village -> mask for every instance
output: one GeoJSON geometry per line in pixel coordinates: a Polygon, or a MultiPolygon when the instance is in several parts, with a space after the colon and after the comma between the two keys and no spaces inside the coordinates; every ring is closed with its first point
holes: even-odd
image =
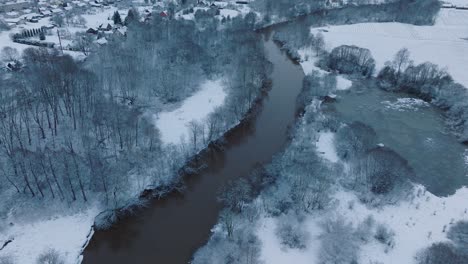
{"type": "Polygon", "coordinates": [[[2,68],[9,71],[19,70],[21,64],[17,57],[25,49],[29,47],[43,47],[55,49],[62,53],[70,55],[79,60],[83,59],[100,46],[107,44],[110,39],[125,38],[127,29],[127,17],[129,13],[141,21],[148,21],[155,14],[165,19],[171,17],[187,19],[193,19],[195,12],[199,9],[207,10],[212,8],[219,17],[231,17],[248,12],[247,1],[232,1],[228,2],[218,1],[197,1],[195,8],[188,8],[176,14],[169,14],[168,7],[170,1],[152,0],[73,0],[67,1],[57,0],[19,1],[6,1],[0,2],[0,50],[8,47],[2,59],[2,68]]]}

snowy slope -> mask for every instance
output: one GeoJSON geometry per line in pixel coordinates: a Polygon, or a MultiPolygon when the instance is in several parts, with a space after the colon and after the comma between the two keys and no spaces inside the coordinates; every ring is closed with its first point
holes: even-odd
{"type": "Polygon", "coordinates": [[[203,121],[209,114],[213,112],[215,108],[222,105],[226,96],[223,86],[222,80],[217,80],[215,81],[207,81],[203,83],[199,91],[184,101],[180,107],[172,111],[160,113],[156,118],[156,127],[160,130],[162,141],[167,144],[178,144],[182,142],[182,138],[186,143],[189,139],[190,132],[188,125],[191,121],[203,121]]]}
{"type": "Polygon", "coordinates": [[[448,71],[456,81],[468,87],[468,76],[466,73],[466,65],[468,65],[468,10],[442,9],[434,26],[417,26],[399,23],[367,23],[319,28],[312,28],[314,34],[321,30],[329,31],[323,33],[329,49],[343,44],[354,45],[370,49],[374,58],[376,59],[378,69],[382,68],[385,62],[392,59],[395,53],[400,49],[404,47],[408,48],[411,53],[411,58],[417,63],[428,61],[437,64],[441,67],[446,67],[448,71]]]}

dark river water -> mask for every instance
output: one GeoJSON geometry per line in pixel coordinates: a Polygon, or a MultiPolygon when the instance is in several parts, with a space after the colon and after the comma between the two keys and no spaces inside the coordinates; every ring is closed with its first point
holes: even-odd
{"type": "Polygon", "coordinates": [[[83,263],[104,264],[131,263],[140,264],[147,263],[180,264],[189,262],[193,254],[198,248],[206,243],[209,237],[211,228],[216,224],[220,206],[215,199],[219,189],[230,180],[248,175],[257,164],[270,161],[273,156],[284,148],[288,140],[288,129],[294,122],[298,108],[296,103],[296,99],[302,88],[303,72],[300,66],[292,62],[269,37],[264,35],[264,43],[268,58],[273,64],[272,87],[263,100],[260,111],[250,126],[237,128],[227,137],[228,145],[224,152],[218,152],[207,160],[208,168],[199,175],[189,177],[186,181],[187,189],[183,194],[173,193],[162,200],[154,201],[150,207],[137,215],[120,223],[110,231],[96,232],[85,250],[83,263]]]}
{"type": "MultiPolygon", "coordinates": [[[[216,224],[220,206],[215,199],[221,187],[229,181],[249,174],[258,164],[270,161],[273,156],[284,148],[288,141],[288,129],[294,122],[298,108],[296,100],[302,88],[303,72],[299,65],[292,62],[266,34],[263,39],[268,58],[273,64],[272,87],[259,106],[260,111],[254,120],[247,125],[235,128],[228,136],[226,149],[203,158],[208,168],[198,175],[187,177],[186,182],[187,189],[182,193],[173,193],[161,200],[153,201],[150,207],[137,215],[121,222],[113,230],[96,232],[85,250],[83,263],[91,264],[146,263],[181,264],[189,262],[194,252],[208,241],[210,229],[216,224]]],[[[398,99],[410,97],[408,95],[389,93],[370,87],[362,87],[338,92],[337,102],[329,105],[343,122],[360,121],[373,127],[377,134],[380,142],[393,149],[406,159],[416,172],[416,176],[413,181],[424,185],[431,192],[439,196],[451,195],[460,187],[468,184],[467,169],[464,157],[467,151],[466,147],[457,142],[455,136],[448,132],[441,112],[431,106],[394,107],[398,99]]]]}
{"type": "Polygon", "coordinates": [[[414,170],[416,175],[412,181],[423,185],[432,193],[438,196],[445,196],[453,194],[460,187],[468,185],[468,172],[465,157],[467,150],[466,146],[458,142],[456,138],[449,130],[441,111],[430,105],[419,100],[420,103],[407,103],[411,97],[407,94],[386,92],[374,87],[361,86],[350,90],[338,93],[338,101],[333,106],[344,122],[360,121],[372,127],[376,132],[380,142],[394,150],[407,160],[414,170]]]}

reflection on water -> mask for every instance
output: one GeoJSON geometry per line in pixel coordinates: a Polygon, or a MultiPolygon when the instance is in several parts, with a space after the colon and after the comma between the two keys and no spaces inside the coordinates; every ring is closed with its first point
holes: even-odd
{"type": "Polygon", "coordinates": [[[439,196],[444,196],[452,194],[459,188],[468,183],[467,170],[465,160],[466,147],[458,142],[453,134],[449,132],[442,115],[441,111],[430,105],[405,94],[390,93],[374,88],[360,87],[338,93],[338,100],[334,107],[340,117],[347,122],[360,121],[371,126],[376,132],[381,143],[393,149],[403,157],[408,160],[410,165],[415,169],[416,177],[413,181],[424,185],[431,192],[439,196]]]}

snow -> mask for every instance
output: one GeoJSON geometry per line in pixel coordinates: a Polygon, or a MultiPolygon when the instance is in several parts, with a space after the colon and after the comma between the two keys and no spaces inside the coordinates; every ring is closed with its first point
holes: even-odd
{"type": "Polygon", "coordinates": [[[175,110],[161,113],[156,118],[156,127],[160,130],[162,141],[167,144],[180,144],[182,139],[187,140],[189,139],[190,131],[187,125],[192,121],[202,121],[219,106],[223,104],[226,94],[223,88],[223,83],[221,79],[213,81],[205,81],[201,86],[200,90],[190,97],[183,101],[181,106],[175,110]]]}
{"type": "Polygon", "coordinates": [[[468,6],[468,0],[445,0],[442,2],[447,3],[448,3],[455,6],[459,7],[463,7],[468,6]]]}
{"type": "Polygon", "coordinates": [[[66,263],[77,263],[81,262],[80,257],[82,247],[87,243],[89,235],[91,231],[95,216],[99,213],[98,206],[91,206],[90,209],[73,215],[61,216],[51,219],[29,223],[17,223],[8,227],[0,233],[0,243],[2,246],[5,240],[13,240],[4,249],[0,251],[0,257],[5,256],[13,257],[15,263],[24,264],[35,263],[39,255],[50,249],[54,249],[63,257],[66,263]]]}
{"type": "Polygon", "coordinates": [[[317,255],[319,251],[321,229],[320,225],[323,221],[341,216],[355,227],[370,215],[376,220],[376,224],[383,224],[395,233],[395,246],[386,253],[386,247],[374,239],[361,246],[360,259],[359,263],[379,263],[386,264],[399,263],[416,264],[415,255],[433,243],[448,241],[446,234],[450,226],[460,220],[468,220],[467,206],[468,192],[466,187],[460,189],[452,196],[439,198],[426,191],[423,187],[418,185],[412,194],[414,198],[403,201],[396,205],[389,205],[379,209],[369,208],[362,204],[352,192],[340,190],[335,193],[333,198],[339,203],[332,211],[323,211],[318,214],[309,215],[305,221],[305,227],[311,237],[305,249],[301,250],[295,249],[284,249],[275,234],[275,218],[263,218],[257,234],[262,243],[261,258],[265,263],[274,264],[292,263],[299,264],[317,263],[317,255]]]}
{"type": "Polygon", "coordinates": [[[377,222],[386,224],[391,229],[395,232],[395,247],[387,253],[384,252],[384,248],[377,243],[370,243],[363,246],[361,256],[361,263],[367,263],[378,260],[383,263],[417,263],[414,259],[415,254],[435,242],[440,242],[447,241],[446,233],[449,229],[450,225],[455,223],[460,220],[468,220],[467,205],[465,201],[468,199],[468,189],[464,187],[460,189],[452,196],[439,198],[426,191],[423,186],[417,186],[413,194],[415,199],[403,202],[400,205],[388,206],[380,210],[373,210],[366,207],[359,202],[358,198],[351,193],[343,192],[338,192],[337,197],[340,201],[340,205],[337,210],[348,220],[356,224],[363,221],[368,215],[372,215],[377,222]],[[352,210],[348,209],[348,205],[352,201],[355,205],[352,210]]]}
{"type": "Polygon", "coordinates": [[[319,138],[316,145],[317,147],[317,151],[327,160],[335,163],[339,161],[336,151],[333,145],[335,134],[336,133],[330,132],[320,132],[319,134],[319,138]]]}
{"type": "MultiPolygon", "coordinates": [[[[359,263],[368,263],[391,264],[396,263],[417,264],[417,254],[434,243],[449,241],[446,235],[451,225],[463,220],[468,220],[468,187],[463,187],[450,196],[446,197],[438,197],[427,191],[422,185],[414,184],[414,189],[402,197],[398,202],[377,207],[365,206],[354,192],[345,189],[339,185],[332,188],[330,192],[333,201],[328,209],[310,213],[305,219],[302,225],[309,238],[306,242],[306,249],[287,249],[283,246],[275,233],[277,218],[262,216],[260,220],[260,228],[256,231],[262,245],[260,256],[263,263],[276,264],[290,263],[303,264],[318,263],[322,230],[321,226],[325,221],[339,217],[352,224],[355,228],[369,217],[373,218],[376,224],[373,228],[375,233],[376,226],[382,224],[395,233],[393,249],[372,238],[367,242],[361,242],[359,256],[359,263]]],[[[320,132],[318,140],[316,144],[318,153],[331,162],[340,162],[335,150],[333,140],[335,134],[331,132],[320,132]]],[[[390,104],[394,105],[411,106],[411,107],[424,105],[426,103],[413,98],[403,98],[390,104]]],[[[468,151],[465,158],[468,165],[468,151]]]]}
{"type": "MultiPolygon", "coordinates": [[[[302,264],[318,263],[317,258],[319,247],[319,243],[315,243],[312,238],[306,249],[285,249],[278,238],[275,233],[276,225],[276,219],[269,217],[263,217],[260,221],[260,227],[257,231],[257,235],[261,242],[262,246],[260,254],[260,258],[264,263],[273,264],[283,264],[287,263],[302,264]]],[[[318,236],[319,228],[314,221],[309,221],[308,220],[306,230],[314,237],[318,236]]]]}
{"type": "Polygon", "coordinates": [[[468,76],[465,69],[468,62],[468,22],[468,10],[442,9],[434,26],[417,26],[399,23],[366,23],[337,26],[331,26],[319,28],[312,28],[312,33],[316,33],[324,29],[329,32],[322,32],[330,49],[343,44],[352,45],[370,49],[377,65],[377,70],[381,69],[386,61],[391,60],[398,50],[405,47],[409,49],[411,56],[415,63],[421,63],[427,61],[434,63],[442,67],[446,67],[448,71],[456,81],[467,87],[468,87],[468,76]]]}
{"type": "MultiPolygon", "coordinates": [[[[303,70],[306,75],[312,73],[313,71],[317,71],[323,74],[329,73],[315,66],[316,61],[317,57],[316,57],[314,52],[309,48],[304,48],[297,51],[301,59],[300,64],[303,70]]],[[[352,85],[352,81],[351,81],[347,79],[343,76],[339,74],[336,78],[337,82],[337,87],[336,85],[337,90],[345,90],[349,89],[352,85]]]]}
{"type": "Polygon", "coordinates": [[[349,80],[340,75],[338,76],[337,77],[337,90],[345,90],[349,89],[352,85],[352,81],[349,80]]]}
{"type": "Polygon", "coordinates": [[[398,98],[397,100],[393,102],[387,101],[383,101],[382,103],[385,107],[385,108],[394,110],[401,111],[415,110],[421,107],[426,107],[430,106],[430,104],[420,99],[414,98],[398,98]]]}
{"type": "Polygon", "coordinates": [[[239,11],[231,9],[221,9],[220,12],[220,16],[223,17],[227,17],[225,18],[229,17],[232,18],[237,16],[241,14],[239,11]]]}

